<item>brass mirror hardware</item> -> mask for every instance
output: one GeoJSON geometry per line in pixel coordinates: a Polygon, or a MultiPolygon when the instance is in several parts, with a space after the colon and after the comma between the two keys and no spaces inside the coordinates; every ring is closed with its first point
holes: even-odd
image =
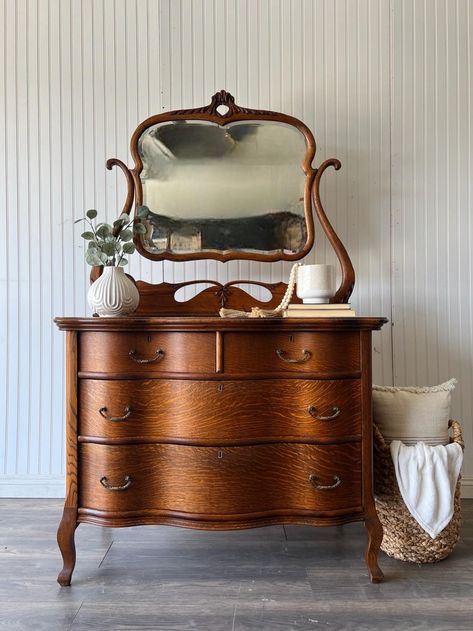
{"type": "Polygon", "coordinates": [[[305,349],[302,350],[303,357],[300,359],[289,359],[284,356],[286,351],[285,351],[281,349],[277,349],[276,352],[277,356],[283,361],[287,363],[294,364],[300,364],[305,362],[310,359],[312,354],[309,350],[305,349]]]}
{"type": "Polygon", "coordinates": [[[332,407],[332,414],[327,416],[323,416],[317,415],[317,407],[313,405],[310,405],[307,410],[308,412],[314,419],[324,421],[332,420],[339,416],[340,412],[341,412],[340,408],[339,408],[335,406],[332,407]]]}
{"type": "Polygon", "coordinates": [[[335,475],[333,476],[334,482],[335,480],[334,484],[330,485],[322,485],[317,482],[320,479],[314,474],[310,474],[308,479],[313,485],[316,489],[321,490],[329,490],[334,489],[340,485],[341,484],[341,480],[339,476],[335,475]]]}
{"type": "Polygon", "coordinates": [[[109,409],[105,406],[101,408],[100,407],[99,412],[103,418],[104,418],[108,421],[117,422],[126,420],[130,415],[131,413],[131,409],[128,405],[124,409],[124,414],[121,416],[116,417],[110,416],[107,414],[108,410],[109,409]]]}
{"type": "Polygon", "coordinates": [[[100,482],[104,488],[110,491],[123,491],[129,488],[132,483],[132,478],[127,474],[124,478],[124,484],[116,486],[110,485],[108,482],[108,478],[104,475],[100,480],[100,482]]]}
{"type": "Polygon", "coordinates": [[[154,356],[147,358],[138,357],[135,349],[130,350],[128,354],[130,358],[134,361],[139,364],[146,364],[153,363],[163,358],[165,354],[163,350],[158,348],[155,352],[154,356]]]}

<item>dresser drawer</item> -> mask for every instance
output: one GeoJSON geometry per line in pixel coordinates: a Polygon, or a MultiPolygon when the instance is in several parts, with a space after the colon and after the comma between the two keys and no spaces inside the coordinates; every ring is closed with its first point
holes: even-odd
{"type": "Polygon", "coordinates": [[[293,334],[287,333],[224,333],[224,370],[229,373],[263,373],[306,372],[334,374],[358,372],[360,368],[360,341],[358,332],[302,332],[293,334]]]}
{"type": "Polygon", "coordinates": [[[163,380],[101,380],[81,379],[79,385],[79,434],[83,436],[122,440],[138,439],[154,441],[179,439],[191,442],[204,441],[261,442],[295,439],[319,440],[323,442],[342,441],[349,436],[361,436],[361,386],[359,380],[261,380],[249,381],[241,380],[219,381],[163,380]]]}
{"type": "Polygon", "coordinates": [[[235,516],[272,512],[309,512],[313,514],[334,514],[361,510],[361,447],[360,442],[342,445],[323,445],[281,444],[228,447],[199,447],[165,444],[118,446],[83,444],[79,448],[80,507],[102,511],[159,511],[200,515],[224,520],[235,516]]]}
{"type": "Polygon", "coordinates": [[[179,373],[215,373],[215,333],[143,333],[85,332],[80,335],[80,349],[79,370],[83,372],[114,373],[124,374],[133,373],[174,372],[179,373]]]}

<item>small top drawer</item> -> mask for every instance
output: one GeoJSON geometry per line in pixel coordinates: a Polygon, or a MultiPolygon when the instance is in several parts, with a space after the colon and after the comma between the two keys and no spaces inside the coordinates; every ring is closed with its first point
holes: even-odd
{"type": "Polygon", "coordinates": [[[340,332],[331,332],[261,333],[224,333],[224,369],[226,373],[283,373],[292,372],[330,374],[355,373],[360,371],[360,341],[358,332],[344,331],[340,332]]]}
{"type": "Polygon", "coordinates": [[[85,332],[80,335],[79,358],[79,371],[84,372],[121,374],[134,373],[172,372],[177,373],[215,373],[215,335],[211,333],[188,333],[176,332],[154,333],[102,332],[85,332]]]}

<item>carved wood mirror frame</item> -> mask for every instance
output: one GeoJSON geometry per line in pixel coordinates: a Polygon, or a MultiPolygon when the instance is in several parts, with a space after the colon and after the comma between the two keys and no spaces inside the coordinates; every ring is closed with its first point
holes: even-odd
{"type": "MultiPolygon", "coordinates": [[[[268,254],[244,251],[211,252],[207,251],[186,253],[166,252],[150,253],[144,249],[140,238],[135,238],[135,244],[140,254],[151,260],[187,261],[201,259],[215,259],[220,261],[239,260],[243,259],[256,261],[271,262],[282,260],[288,261],[302,259],[311,249],[314,242],[314,224],[312,210],[313,206],[320,224],[329,241],[334,249],[340,264],[342,273],[341,284],[330,302],[335,303],[347,302],[353,290],[355,279],[354,269],[346,250],[327,217],[320,198],[320,180],[327,168],[341,169],[341,162],[336,159],[327,159],[316,169],[312,165],[316,149],[314,136],[305,124],[298,119],[282,113],[244,108],[236,104],[234,97],[222,89],[213,96],[209,105],[200,108],[176,110],[155,115],[142,122],[133,133],[130,143],[131,152],[135,165],[131,170],[118,158],[109,159],[106,164],[108,171],[117,165],[124,173],[127,183],[127,194],[122,212],[130,215],[135,201],[135,209],[142,205],[143,192],[140,174],[143,168],[138,146],[139,139],[145,130],[158,123],[183,120],[201,120],[224,126],[237,121],[268,121],[287,124],[296,128],[304,135],[306,142],[306,153],[302,162],[302,168],[305,174],[304,193],[304,211],[307,228],[307,240],[303,249],[295,253],[280,252],[268,254]],[[226,112],[219,112],[223,105],[226,112]]],[[[139,313],[148,315],[152,313],[152,303],[159,298],[166,314],[184,311],[173,297],[176,291],[187,284],[210,283],[218,289],[206,289],[189,301],[186,311],[193,305],[197,312],[208,313],[207,294],[212,291],[220,306],[231,306],[231,294],[240,299],[238,304],[244,308],[248,304],[270,308],[276,306],[286,287],[285,283],[268,284],[254,281],[233,281],[224,285],[215,281],[197,280],[185,283],[152,285],[141,281],[136,282],[142,298],[139,313]],[[272,291],[273,299],[267,303],[260,303],[234,285],[243,283],[264,286],[272,291]]],[[[94,268],[90,279],[98,278],[101,268],[94,268]]]]}

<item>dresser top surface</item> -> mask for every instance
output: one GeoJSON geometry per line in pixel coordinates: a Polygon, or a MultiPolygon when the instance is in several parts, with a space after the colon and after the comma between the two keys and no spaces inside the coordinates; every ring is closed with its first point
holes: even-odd
{"type": "Polygon", "coordinates": [[[345,331],[378,330],[389,320],[385,317],[319,318],[226,318],[211,316],[195,316],[134,317],[125,317],[102,318],[96,317],[58,317],[53,320],[60,330],[71,331],[217,331],[242,331],[269,332],[289,330],[308,331],[345,331]]]}

